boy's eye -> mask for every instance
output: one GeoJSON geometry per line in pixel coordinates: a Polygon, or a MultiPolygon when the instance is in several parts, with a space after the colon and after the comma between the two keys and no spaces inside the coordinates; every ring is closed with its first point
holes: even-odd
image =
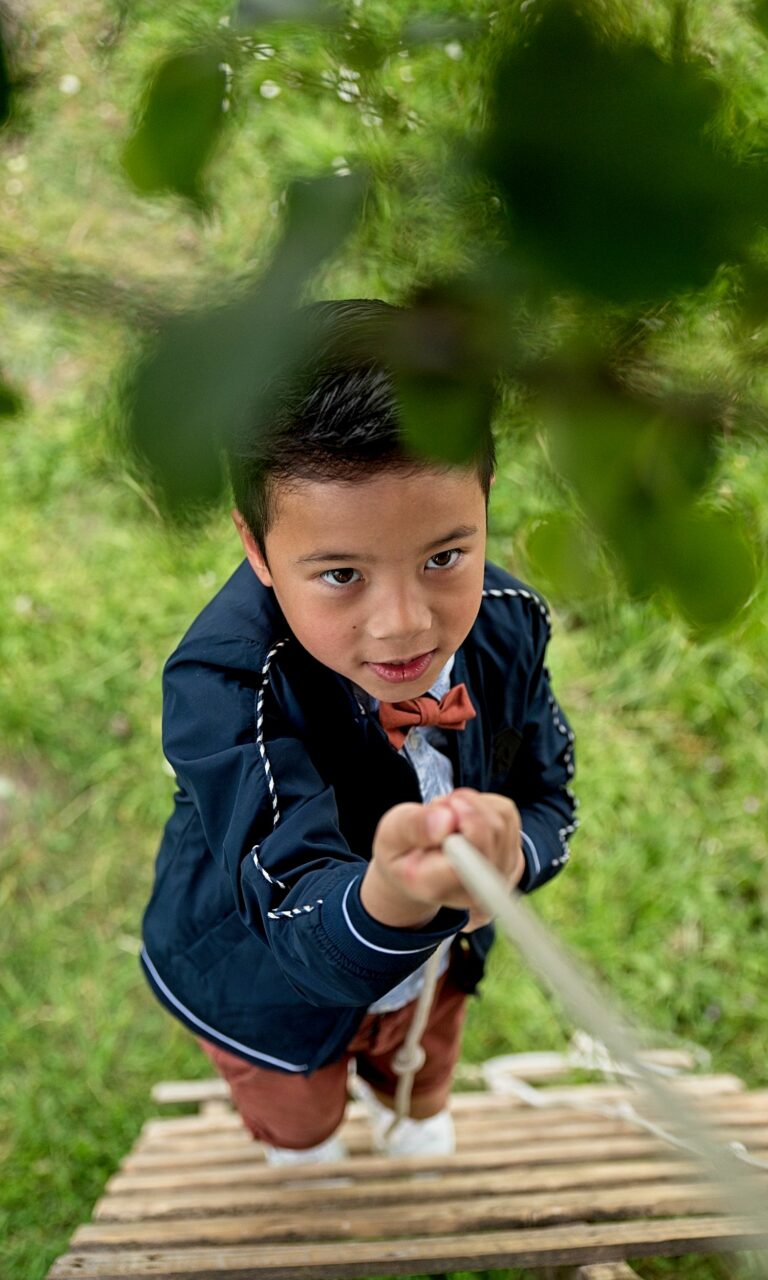
{"type": "Polygon", "coordinates": [[[438,552],[427,561],[427,568],[432,569],[444,569],[453,567],[459,560],[464,553],[459,549],[451,549],[444,551],[438,552]]]}
{"type": "Polygon", "coordinates": [[[320,574],[321,580],[332,586],[337,587],[347,586],[359,580],[361,576],[358,571],[351,568],[330,569],[320,574]]]}

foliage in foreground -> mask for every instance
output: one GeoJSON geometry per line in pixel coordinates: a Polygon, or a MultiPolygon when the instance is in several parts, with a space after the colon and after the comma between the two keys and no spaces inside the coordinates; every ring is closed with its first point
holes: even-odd
{"type": "MultiPolygon", "coordinates": [[[[296,174],[338,174],[359,156],[380,180],[363,224],[313,284],[317,296],[405,296],[415,283],[462,274],[469,252],[458,233],[444,130],[453,118],[479,128],[471,46],[454,32],[380,64],[378,93],[395,93],[398,108],[382,125],[358,102],[339,50],[325,54],[291,35],[245,68],[254,101],[206,172],[219,206],[205,223],[180,204],[128,196],[119,167],[133,124],[138,86],[183,27],[190,44],[219,21],[219,5],[200,2],[172,14],[144,4],[119,12],[99,2],[80,10],[40,3],[33,76],[5,133],[0,184],[0,273],[10,289],[0,309],[4,382],[0,388],[0,618],[0,822],[4,934],[0,941],[1,1151],[9,1170],[0,1185],[2,1272],[12,1280],[37,1280],[92,1204],[149,1110],[148,1089],[155,1079],[207,1071],[186,1037],[149,999],[136,965],[139,919],[171,790],[159,746],[159,677],[163,657],[236,560],[232,532],[220,508],[195,530],[167,531],[150,493],[113,449],[107,422],[117,369],[137,351],[136,332],[221,292],[223,279],[254,278],[279,234],[281,193],[296,174]],[[291,78],[298,67],[317,91],[305,99],[291,78]]],[[[595,966],[657,1040],[679,1035],[709,1048],[715,1068],[739,1070],[752,1085],[763,1082],[768,1033],[764,1012],[766,714],[764,588],[734,629],[697,643],[665,604],[627,603],[582,517],[578,475],[565,484],[558,404],[548,433],[519,429],[531,417],[531,401],[510,392],[502,419],[507,439],[493,513],[494,554],[524,576],[550,574],[560,608],[552,662],[557,688],[578,730],[583,825],[568,872],[539,897],[540,910],[595,966]]],[[[707,438],[705,502],[712,512],[737,513],[757,550],[766,547],[766,445],[749,415],[761,402],[765,340],[761,309],[742,311],[743,279],[725,270],[697,298],[677,298],[630,324],[602,320],[567,297],[547,299],[546,324],[520,321],[532,356],[550,355],[558,334],[595,323],[597,336],[636,354],[637,391],[647,392],[646,368],[667,387],[714,384],[728,390],[725,418],[707,438]]],[[[498,948],[482,1000],[474,1005],[465,1050],[471,1060],[519,1048],[560,1047],[571,1030],[507,949],[498,948]]],[[[693,6],[689,42],[732,86],[722,111],[755,137],[765,112],[765,87],[742,74],[756,47],[723,5],[704,20],[693,6]]],[[[645,5],[643,38],[668,53],[668,27],[645,5]]],[[[639,477],[659,435],[651,423],[635,457],[639,477]]],[[[407,5],[370,5],[371,20],[401,19],[407,5]]],[[[722,1275],[721,1264],[694,1262],[685,1275],[722,1275]]],[[[605,383],[588,381],[589,403],[604,405],[605,383]]],[[[488,200],[468,211],[487,232],[488,200]]],[[[620,522],[623,504],[613,496],[603,519],[620,522]]]]}

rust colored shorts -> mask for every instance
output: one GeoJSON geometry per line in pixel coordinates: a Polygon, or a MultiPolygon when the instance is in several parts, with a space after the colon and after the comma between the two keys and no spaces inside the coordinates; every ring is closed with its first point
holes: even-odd
{"type": "MultiPolygon", "coordinates": [[[[308,1076],[289,1074],[257,1067],[201,1038],[199,1043],[230,1088],[232,1099],[244,1122],[256,1138],[276,1146],[299,1149],[317,1145],[334,1133],[342,1120],[347,1099],[348,1063],[355,1057],[357,1071],[383,1100],[393,1100],[398,1080],[391,1067],[391,1057],[404,1040],[414,1012],[415,1001],[394,1012],[366,1016],[341,1060],[320,1068],[308,1076]]],[[[459,1052],[467,997],[452,981],[448,972],[440,979],[422,1043],[427,1057],[424,1065],[415,1077],[412,1096],[412,1113],[420,1119],[438,1112],[445,1106],[459,1052]]]]}

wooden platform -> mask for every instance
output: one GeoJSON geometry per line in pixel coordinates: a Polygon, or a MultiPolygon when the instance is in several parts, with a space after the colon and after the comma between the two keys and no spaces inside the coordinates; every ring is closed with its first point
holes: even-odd
{"type": "MultiPolygon", "coordinates": [[[[365,1118],[359,1104],[351,1103],[343,1132],[352,1154],[343,1163],[299,1170],[271,1169],[232,1111],[221,1082],[157,1086],[157,1101],[185,1099],[200,1106],[199,1114],[150,1120],[94,1210],[93,1221],[75,1231],[69,1252],[54,1263],[48,1280],[123,1280],[127,1277],[152,1277],[156,1280],[313,1280],[518,1267],[600,1263],[649,1255],[727,1252],[767,1246],[745,1222],[720,1215],[716,1196],[693,1162],[630,1123],[575,1109],[627,1096],[622,1087],[605,1085],[547,1086],[555,1106],[535,1111],[511,1097],[486,1092],[458,1093],[453,1099],[459,1149],[453,1158],[395,1159],[372,1155],[365,1118]]],[[[679,1083],[725,1136],[746,1142],[751,1152],[768,1159],[768,1090],[749,1093],[735,1076],[682,1076],[679,1083]]]]}

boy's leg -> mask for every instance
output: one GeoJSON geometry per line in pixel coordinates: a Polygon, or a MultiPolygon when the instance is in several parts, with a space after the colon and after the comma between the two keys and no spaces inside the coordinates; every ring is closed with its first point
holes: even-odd
{"type": "Polygon", "coordinates": [[[301,1151],[318,1146],[333,1134],[341,1122],[346,1104],[348,1059],[321,1068],[308,1077],[259,1068],[201,1038],[197,1042],[229,1085],[232,1099],[246,1126],[255,1137],[269,1146],[301,1151]]]}
{"type": "MultiPolygon", "coordinates": [[[[462,1029],[466,1013],[467,995],[454,984],[448,971],[439,981],[422,1041],[426,1057],[424,1065],[414,1078],[410,1112],[412,1118],[420,1120],[437,1115],[446,1108],[454,1070],[460,1054],[462,1029]]],[[[365,1020],[358,1033],[349,1046],[349,1052],[356,1055],[358,1073],[383,1103],[393,1109],[398,1077],[392,1067],[392,1057],[404,1040],[413,1017],[415,1001],[402,1009],[365,1020]]]]}

